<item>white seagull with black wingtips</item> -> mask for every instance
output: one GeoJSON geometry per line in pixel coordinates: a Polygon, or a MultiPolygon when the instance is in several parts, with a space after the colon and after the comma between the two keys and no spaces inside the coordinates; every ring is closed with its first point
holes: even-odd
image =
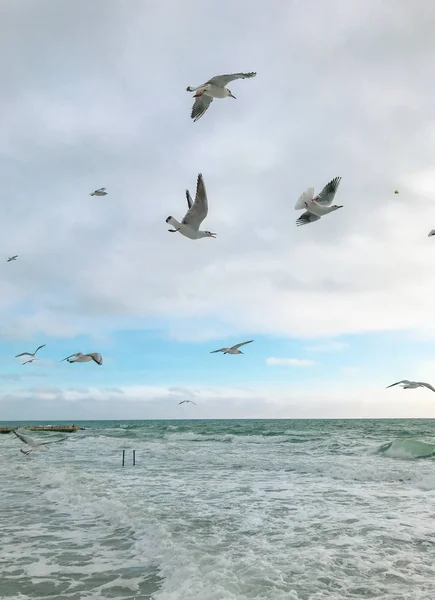
{"type": "Polygon", "coordinates": [[[215,76],[203,84],[197,87],[188,86],[186,90],[190,92],[197,92],[194,96],[195,100],[194,104],[192,108],[191,117],[194,122],[201,118],[207,110],[214,98],[222,98],[231,97],[237,99],[226,86],[230,82],[237,79],[241,79],[252,78],[256,76],[256,72],[251,72],[247,73],[238,73],[215,76]]]}
{"type": "Polygon", "coordinates": [[[204,231],[198,230],[201,224],[207,216],[208,212],[208,205],[207,194],[202,174],[198,174],[195,201],[193,202],[188,190],[186,190],[186,195],[188,206],[188,210],[181,223],[171,216],[166,219],[166,223],[170,224],[176,229],[169,229],[170,232],[179,232],[186,237],[193,240],[208,237],[215,238],[216,234],[209,231],[204,231]]]}
{"type": "Polygon", "coordinates": [[[255,340],[249,340],[251,341],[246,341],[242,343],[239,343],[231,347],[227,348],[223,348],[210,352],[213,353],[223,352],[223,354],[243,354],[243,352],[239,350],[240,347],[247,344],[251,343],[255,340]]]}
{"type": "Polygon", "coordinates": [[[305,225],[318,220],[324,215],[343,207],[342,205],[331,205],[336,193],[342,177],[336,177],[327,184],[318,195],[314,197],[314,188],[309,188],[300,196],[295,205],[295,210],[300,210],[305,208],[306,210],[296,221],[297,226],[305,225]]]}

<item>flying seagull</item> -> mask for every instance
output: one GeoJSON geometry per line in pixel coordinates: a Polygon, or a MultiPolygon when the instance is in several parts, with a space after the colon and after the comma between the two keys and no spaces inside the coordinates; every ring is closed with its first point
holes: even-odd
{"type": "Polygon", "coordinates": [[[99,365],[103,365],[103,360],[101,354],[97,353],[89,353],[85,354],[78,352],[67,357],[63,359],[59,362],[66,360],[70,363],[80,362],[80,363],[92,361],[92,360],[99,365]]]}
{"type": "Polygon", "coordinates": [[[192,108],[191,117],[195,122],[204,115],[214,98],[224,98],[229,97],[236,98],[226,86],[230,82],[237,79],[242,79],[251,78],[256,76],[256,72],[251,72],[247,73],[238,73],[215,76],[203,84],[197,87],[188,86],[186,90],[190,92],[196,92],[194,96],[195,100],[192,108]]]}
{"type": "Polygon", "coordinates": [[[14,255],[14,256],[8,258],[6,262],[8,262],[15,261],[18,257],[18,255],[14,255]]]}
{"type": "Polygon", "coordinates": [[[186,237],[190,239],[198,239],[208,237],[215,238],[216,234],[209,231],[200,231],[199,227],[208,214],[208,205],[207,194],[202,174],[198,173],[195,201],[193,202],[188,190],[186,190],[186,197],[188,206],[188,210],[180,223],[170,215],[165,221],[176,229],[169,229],[170,232],[179,232],[186,237]]]}
{"type": "Polygon", "coordinates": [[[196,405],[196,403],[190,400],[184,400],[178,403],[179,405],[185,403],[191,403],[195,405],[196,405]]]}
{"type": "Polygon", "coordinates": [[[25,352],[17,355],[14,357],[29,356],[34,358],[36,354],[41,348],[45,347],[45,343],[44,345],[39,346],[35,351],[34,353],[31,353],[25,352]]]}
{"type": "Polygon", "coordinates": [[[243,354],[243,352],[239,350],[240,347],[247,344],[251,343],[255,340],[249,340],[251,341],[246,341],[242,343],[237,344],[229,348],[223,348],[210,352],[213,353],[222,352],[225,354],[243,354]]]}
{"type": "Polygon", "coordinates": [[[389,388],[398,385],[402,385],[403,390],[404,389],[414,389],[420,387],[425,387],[435,392],[435,388],[431,385],[429,383],[413,381],[405,380],[403,380],[392,384],[386,387],[389,388]]]}
{"type": "Polygon", "coordinates": [[[46,442],[38,442],[31,438],[23,435],[19,433],[15,430],[12,432],[22,441],[27,445],[20,450],[23,454],[29,455],[33,450],[39,450],[50,444],[63,441],[67,439],[67,437],[61,438],[62,439],[53,440],[46,442]]]}
{"type": "Polygon", "coordinates": [[[89,195],[93,196],[103,196],[107,195],[106,188],[104,187],[101,188],[96,190],[89,195]]]}
{"type": "Polygon", "coordinates": [[[433,229],[429,232],[428,237],[431,237],[435,235],[435,230],[433,229]]]}
{"type": "Polygon", "coordinates": [[[295,210],[307,209],[297,220],[295,225],[299,226],[304,225],[319,220],[324,215],[336,210],[342,207],[342,205],[331,205],[341,180],[341,177],[336,177],[328,183],[318,195],[314,197],[314,188],[309,188],[300,196],[295,205],[295,210]]]}

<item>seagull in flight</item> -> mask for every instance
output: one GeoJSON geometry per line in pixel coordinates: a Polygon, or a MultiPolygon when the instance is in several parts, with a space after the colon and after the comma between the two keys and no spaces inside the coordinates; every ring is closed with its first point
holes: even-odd
{"type": "Polygon", "coordinates": [[[80,362],[80,363],[92,361],[99,365],[103,365],[103,360],[101,354],[97,353],[89,353],[85,354],[78,352],[67,357],[63,359],[59,362],[66,360],[70,363],[80,362]]]}
{"type": "Polygon", "coordinates": [[[17,437],[27,445],[20,450],[23,454],[28,455],[33,451],[42,449],[46,446],[50,444],[63,441],[67,439],[67,437],[61,438],[62,439],[53,440],[46,442],[38,442],[31,438],[23,435],[19,433],[15,430],[12,430],[16,437],[17,437]]]}
{"type": "Polygon", "coordinates": [[[204,115],[214,98],[223,98],[230,97],[236,99],[236,98],[226,86],[230,82],[237,79],[241,79],[252,78],[256,76],[256,72],[250,72],[248,73],[237,73],[214,76],[206,82],[197,87],[189,86],[185,89],[189,92],[196,92],[194,96],[195,100],[192,108],[191,117],[195,122],[204,115]]]}
{"type": "Polygon", "coordinates": [[[318,195],[314,197],[314,188],[309,188],[300,196],[295,205],[295,210],[300,210],[304,208],[307,210],[296,221],[297,226],[305,225],[318,220],[324,215],[343,207],[342,205],[331,205],[341,180],[341,177],[336,177],[328,183],[318,195]]]}
{"type": "Polygon", "coordinates": [[[186,190],[186,197],[188,206],[188,210],[180,223],[170,215],[165,221],[176,229],[169,229],[170,232],[179,232],[186,237],[190,239],[198,239],[208,237],[215,238],[216,234],[209,231],[205,231],[199,230],[199,227],[208,214],[208,205],[207,194],[202,174],[198,173],[195,201],[192,201],[189,190],[186,190]]]}
{"type": "Polygon", "coordinates": [[[433,229],[429,232],[428,237],[431,237],[435,235],[435,230],[433,229]]]}
{"type": "Polygon", "coordinates": [[[425,387],[435,392],[435,388],[431,385],[429,383],[413,381],[405,380],[403,380],[392,384],[386,387],[388,388],[385,389],[398,385],[402,385],[403,390],[404,389],[414,389],[420,387],[425,387]]]}
{"type": "Polygon", "coordinates": [[[8,258],[6,262],[8,262],[15,261],[18,257],[18,255],[14,255],[14,256],[8,258]]]}
{"type": "Polygon", "coordinates": [[[213,353],[222,352],[225,354],[243,354],[243,352],[239,350],[240,347],[247,344],[251,343],[255,340],[249,340],[251,341],[247,341],[240,343],[228,348],[223,348],[210,352],[213,353]]]}
{"type": "MultiPolygon", "coordinates": [[[[32,353],[26,352],[16,355],[15,357],[28,356],[35,358],[37,351],[46,346],[45,344],[40,346],[34,351],[36,352],[32,353]]],[[[24,362],[23,364],[25,364],[24,362]]]]}
{"type": "Polygon", "coordinates": [[[179,405],[185,403],[191,403],[195,405],[197,405],[196,403],[190,400],[184,400],[178,403],[179,405]]]}
{"type": "Polygon", "coordinates": [[[103,187],[96,190],[89,195],[94,196],[103,196],[107,195],[106,189],[107,188],[103,187]]]}

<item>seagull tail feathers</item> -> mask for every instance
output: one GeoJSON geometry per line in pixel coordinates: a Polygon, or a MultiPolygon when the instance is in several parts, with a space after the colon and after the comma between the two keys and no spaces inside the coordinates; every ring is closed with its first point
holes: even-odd
{"type": "Polygon", "coordinates": [[[314,188],[309,188],[305,191],[304,191],[298,199],[295,205],[295,210],[301,210],[306,208],[305,206],[305,202],[307,202],[313,199],[314,192],[314,188]]]}

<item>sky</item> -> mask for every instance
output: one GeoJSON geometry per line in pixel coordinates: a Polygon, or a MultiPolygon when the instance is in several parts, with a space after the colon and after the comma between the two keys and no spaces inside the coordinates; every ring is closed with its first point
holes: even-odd
{"type": "Polygon", "coordinates": [[[267,4],[254,0],[151,0],[127,3],[121,0],[3,1],[0,5],[0,198],[0,421],[35,420],[226,418],[326,418],[435,417],[435,395],[428,389],[404,390],[385,386],[404,378],[435,382],[435,239],[426,235],[435,225],[435,83],[427,59],[435,54],[435,4],[430,0],[379,2],[375,0],[270,0],[267,4]],[[184,217],[186,188],[193,194],[200,171],[207,187],[209,212],[203,228],[218,233],[216,238],[193,240],[167,232],[166,216],[184,217]],[[296,227],[295,201],[308,186],[318,191],[335,176],[343,177],[334,201],[344,207],[308,226],[296,227]],[[256,78],[233,81],[229,87],[238,100],[217,99],[195,124],[190,118],[192,94],[185,91],[217,74],[256,71],[256,78]],[[102,353],[104,364],[59,362],[77,351],[102,353]],[[212,350],[252,339],[242,355],[210,354],[212,350]],[[39,361],[23,366],[17,354],[40,346],[39,361]],[[90,191],[105,185],[106,197],[90,197],[90,191]],[[198,404],[177,404],[187,398],[198,404]]]}

